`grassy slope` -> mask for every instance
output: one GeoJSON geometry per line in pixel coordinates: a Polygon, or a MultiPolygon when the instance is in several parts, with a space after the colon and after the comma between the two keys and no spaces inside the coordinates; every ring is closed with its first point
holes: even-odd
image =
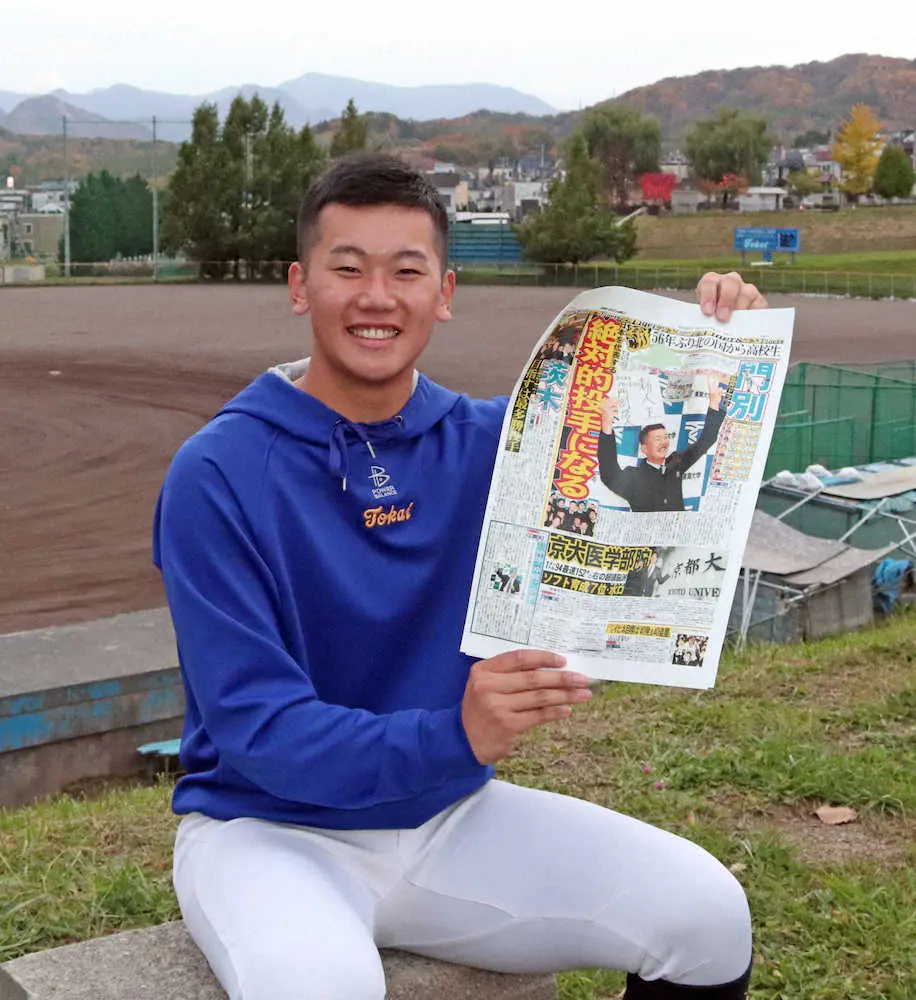
{"type": "Polygon", "coordinates": [[[802,253],[798,261],[804,262],[809,255],[880,251],[887,252],[911,250],[916,246],[916,205],[892,206],[851,208],[838,212],[805,211],[761,212],[754,213],[712,212],[694,215],[661,217],[641,216],[636,220],[640,255],[649,258],[681,258],[714,257],[733,254],[734,228],[753,226],[800,229],[802,253]]]}
{"type": "MultiPolygon", "coordinates": [[[[532,734],[501,775],[520,783],[583,796],[692,837],[727,863],[747,887],[755,919],[757,959],[752,996],[764,1000],[912,1000],[916,975],[916,849],[913,836],[916,807],[916,619],[902,614],[879,628],[807,645],[757,648],[725,659],[715,691],[701,693],[621,684],[601,686],[592,704],[567,723],[532,734]],[[839,827],[822,826],[810,813],[820,803],[852,805],[860,812],[857,823],[839,827]]],[[[61,943],[172,918],[178,915],[169,882],[170,848],[175,822],[168,809],[169,785],[113,790],[86,799],[64,796],[31,808],[0,813],[0,960],[61,943]]],[[[623,981],[617,973],[583,972],[561,977],[563,1000],[589,1000],[616,995],[623,981]]]]}

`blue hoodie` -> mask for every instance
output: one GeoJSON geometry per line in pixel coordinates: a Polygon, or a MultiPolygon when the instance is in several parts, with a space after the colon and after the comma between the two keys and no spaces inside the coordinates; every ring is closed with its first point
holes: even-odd
{"type": "Polygon", "coordinates": [[[298,824],[342,829],[415,827],[485,783],[493,773],[474,758],[461,721],[461,702],[472,659],[458,651],[480,531],[506,400],[471,401],[420,376],[413,395],[396,418],[375,424],[352,424],[275,372],[262,374],[181,447],[169,470],[157,505],[153,558],[162,572],[176,633],[187,702],[181,754],[185,774],[176,785],[172,806],[178,814],[197,811],[222,820],[245,816],[298,824]]]}

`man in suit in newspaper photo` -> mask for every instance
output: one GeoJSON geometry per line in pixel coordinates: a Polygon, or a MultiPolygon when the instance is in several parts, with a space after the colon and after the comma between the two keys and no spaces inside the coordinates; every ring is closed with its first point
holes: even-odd
{"type": "Polygon", "coordinates": [[[638,438],[640,449],[644,456],[636,465],[620,467],[614,428],[620,406],[619,398],[608,396],[601,405],[602,428],[598,452],[600,478],[606,487],[628,502],[633,512],[684,511],[685,507],[683,495],[683,475],[704,456],[715,443],[725,416],[723,405],[724,390],[717,377],[708,376],[708,409],[703,429],[695,442],[684,449],[669,454],[670,442],[667,428],[662,422],[645,425],[640,429],[638,438]]]}

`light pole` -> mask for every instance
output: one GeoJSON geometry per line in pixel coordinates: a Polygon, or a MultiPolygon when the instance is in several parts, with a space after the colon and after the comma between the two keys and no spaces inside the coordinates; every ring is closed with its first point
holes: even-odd
{"type": "Polygon", "coordinates": [[[65,195],[64,202],[65,206],[64,233],[64,253],[65,277],[69,278],[71,273],[70,213],[70,175],[68,151],[68,140],[67,117],[65,113],[62,117],[63,139],[63,152],[65,164],[65,195]]]}
{"type": "Polygon", "coordinates": [[[158,281],[158,189],[156,181],[155,158],[157,135],[157,120],[154,114],[152,120],[151,180],[152,190],[152,246],[153,268],[153,282],[158,281]]]}

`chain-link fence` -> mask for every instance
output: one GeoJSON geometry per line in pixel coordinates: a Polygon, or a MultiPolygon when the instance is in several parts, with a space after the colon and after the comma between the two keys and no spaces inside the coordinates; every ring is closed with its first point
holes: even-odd
{"type": "Polygon", "coordinates": [[[851,368],[811,363],[800,363],[792,367],[787,377],[764,475],[770,476],[783,469],[799,471],[816,462],[830,469],[916,455],[916,360],[851,368]],[[875,370],[892,372],[896,377],[880,374],[875,370]]]}
{"type": "MultiPolygon", "coordinates": [[[[583,264],[556,264],[505,263],[496,265],[457,265],[459,280],[464,284],[498,284],[544,286],[594,287],[616,285],[647,290],[693,290],[705,270],[701,266],[587,263],[583,264]]],[[[745,277],[754,282],[763,293],[810,294],[880,298],[916,298],[916,274],[887,273],[883,274],[779,268],[773,269],[753,267],[743,269],[745,277]]]]}

